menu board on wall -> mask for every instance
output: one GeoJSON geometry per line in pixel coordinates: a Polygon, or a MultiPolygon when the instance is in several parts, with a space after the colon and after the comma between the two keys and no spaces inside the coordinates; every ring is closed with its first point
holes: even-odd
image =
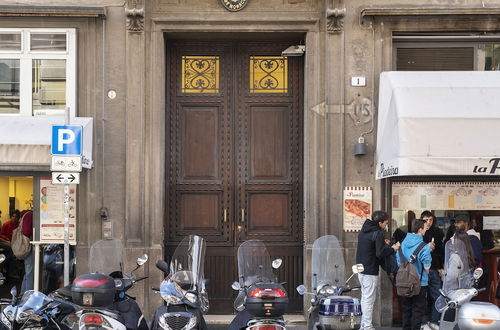
{"type": "Polygon", "coordinates": [[[344,187],[343,204],[344,208],[343,217],[343,227],[345,232],[353,232],[360,231],[363,224],[366,219],[369,218],[372,211],[372,191],[371,187],[344,187]]]}
{"type": "Polygon", "coordinates": [[[500,183],[484,182],[396,182],[392,184],[392,206],[393,210],[423,209],[438,210],[500,210],[500,183]]]}
{"type": "MultiPolygon", "coordinates": [[[[52,178],[40,178],[40,242],[64,244],[64,185],[53,185],[51,182],[52,178]]],[[[69,234],[70,244],[75,245],[76,241],[76,185],[70,185],[69,193],[70,197],[69,203],[70,209],[70,227],[69,234]]]]}

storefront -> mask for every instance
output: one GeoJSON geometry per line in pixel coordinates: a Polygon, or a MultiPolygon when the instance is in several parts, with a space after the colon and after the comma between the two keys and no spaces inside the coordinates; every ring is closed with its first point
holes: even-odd
{"type": "MultiPolygon", "coordinates": [[[[46,292],[50,292],[62,285],[62,270],[63,250],[61,244],[63,240],[64,226],[63,200],[64,202],[63,185],[53,184],[50,169],[50,161],[51,131],[52,125],[65,123],[63,117],[33,117],[13,116],[1,118],[0,125],[0,196],[1,226],[5,225],[9,221],[13,221],[17,224],[20,219],[14,219],[18,213],[22,214],[28,210],[33,210],[33,241],[38,243],[34,245],[41,249],[33,249],[39,253],[35,260],[35,265],[39,271],[35,272],[34,281],[34,287],[46,292]]],[[[12,285],[20,286],[24,273],[23,261],[14,257],[10,248],[10,237],[7,230],[1,227],[0,232],[0,253],[7,255],[7,260],[0,266],[0,270],[5,276],[8,284],[0,293],[4,298],[9,296],[8,291],[12,285]]],[[[83,135],[84,163],[87,168],[92,165],[92,118],[86,118],[76,117],[71,119],[74,124],[83,126],[83,135]]],[[[78,212],[77,185],[70,185],[70,244],[76,245],[77,216],[78,212]]]]}
{"type": "Polygon", "coordinates": [[[407,232],[410,221],[426,210],[430,210],[437,218],[437,225],[447,234],[456,216],[463,214],[468,216],[476,230],[480,232],[483,245],[483,266],[489,279],[487,289],[478,299],[498,303],[495,294],[498,283],[497,267],[500,256],[500,162],[498,147],[500,116],[497,105],[500,100],[500,76],[494,72],[384,72],[380,80],[379,119],[377,150],[377,179],[383,179],[384,196],[387,209],[391,211],[393,220],[391,227],[393,232],[398,228],[407,232]]]}

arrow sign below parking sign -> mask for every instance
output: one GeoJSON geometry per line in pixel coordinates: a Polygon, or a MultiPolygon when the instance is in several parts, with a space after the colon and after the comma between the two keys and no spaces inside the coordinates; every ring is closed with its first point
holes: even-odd
{"type": "Polygon", "coordinates": [[[52,183],[55,184],[79,184],[80,182],[80,173],[76,172],[73,173],[69,172],[52,172],[52,183]]]}
{"type": "Polygon", "coordinates": [[[83,129],[81,125],[53,125],[52,128],[52,145],[51,147],[52,155],[82,155],[82,133],[83,129]]]}

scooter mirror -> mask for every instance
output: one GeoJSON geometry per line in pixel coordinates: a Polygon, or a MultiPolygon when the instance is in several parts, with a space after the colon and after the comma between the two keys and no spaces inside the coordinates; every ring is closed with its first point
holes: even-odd
{"type": "Polygon", "coordinates": [[[439,289],[439,291],[440,295],[446,298],[447,296],[443,289],[439,289]]]}
{"type": "Polygon", "coordinates": [[[307,291],[305,286],[304,285],[300,285],[296,288],[297,292],[301,295],[304,295],[306,292],[307,291]]]}
{"type": "Polygon", "coordinates": [[[236,282],[233,282],[231,286],[233,290],[239,291],[241,288],[241,287],[240,283],[235,281],[236,282]]]}
{"type": "Polygon", "coordinates": [[[6,258],[5,254],[0,254],[0,263],[4,262],[6,258]]]}
{"type": "Polygon", "coordinates": [[[282,264],[282,259],[280,258],[278,258],[274,260],[273,259],[272,266],[274,269],[278,269],[282,264]]]}
{"type": "Polygon", "coordinates": [[[363,264],[356,264],[352,266],[352,271],[354,274],[361,273],[364,271],[364,267],[363,264]]]}
{"type": "Polygon", "coordinates": [[[476,280],[480,278],[483,274],[483,269],[481,268],[477,268],[474,270],[473,277],[476,280]]]}
{"type": "Polygon", "coordinates": [[[10,293],[12,297],[13,298],[17,297],[17,290],[16,286],[13,286],[11,290],[10,289],[10,293]]]}
{"type": "Polygon", "coordinates": [[[146,254],[144,254],[138,258],[137,261],[137,265],[140,266],[144,265],[147,261],[148,259],[148,255],[146,254]]]}

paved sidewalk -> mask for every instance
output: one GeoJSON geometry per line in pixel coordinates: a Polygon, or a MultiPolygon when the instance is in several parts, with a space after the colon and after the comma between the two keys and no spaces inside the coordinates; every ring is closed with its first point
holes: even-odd
{"type": "MultiPolygon", "coordinates": [[[[205,319],[208,326],[209,330],[226,330],[228,325],[235,316],[236,315],[204,315],[205,319]]],[[[287,330],[307,330],[307,324],[302,314],[287,314],[284,316],[287,330]]],[[[397,330],[402,329],[397,327],[377,327],[376,330],[397,330]]]]}

